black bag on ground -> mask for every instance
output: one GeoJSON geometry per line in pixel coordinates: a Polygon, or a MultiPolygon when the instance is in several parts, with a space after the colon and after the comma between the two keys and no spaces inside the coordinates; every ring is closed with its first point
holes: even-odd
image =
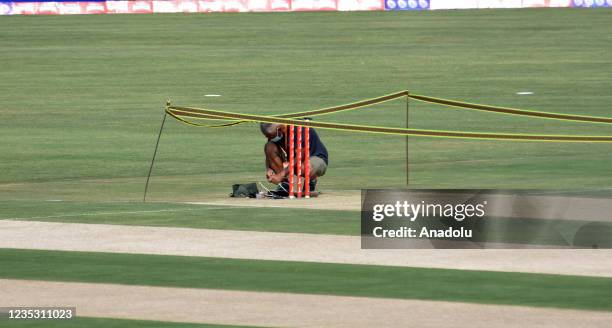
{"type": "Polygon", "coordinates": [[[257,186],[256,183],[249,183],[247,184],[234,184],[232,187],[232,192],[230,195],[230,197],[252,198],[256,198],[259,191],[257,186]]]}

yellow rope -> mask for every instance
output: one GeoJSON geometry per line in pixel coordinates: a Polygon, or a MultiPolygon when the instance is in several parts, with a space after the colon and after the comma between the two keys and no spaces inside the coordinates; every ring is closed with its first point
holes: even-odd
{"type": "Polygon", "coordinates": [[[194,126],[214,128],[227,127],[249,122],[263,122],[315,127],[326,129],[397,135],[404,135],[454,138],[500,140],[533,141],[575,142],[612,142],[612,136],[564,135],[511,134],[434,130],[410,129],[318,122],[305,121],[295,119],[300,118],[324,115],[366,107],[404,97],[416,100],[451,107],[530,117],[589,123],[612,123],[612,118],[571,114],[562,114],[476,104],[426,96],[410,94],[407,90],[347,104],[308,111],[290,113],[272,116],[268,115],[255,115],[229,112],[199,108],[170,106],[167,102],[166,112],[179,121],[194,126]],[[211,125],[207,125],[188,121],[184,117],[202,120],[221,120],[230,121],[230,123],[211,125]]]}
{"type": "Polygon", "coordinates": [[[319,122],[262,115],[256,115],[186,107],[169,106],[166,110],[169,114],[175,117],[205,118],[212,115],[213,116],[230,120],[284,124],[334,130],[393,135],[437,137],[448,138],[475,139],[498,140],[531,141],[570,142],[612,142],[612,136],[590,136],[580,135],[576,136],[566,135],[542,135],[520,134],[487,133],[456,131],[429,130],[385,127],[319,122]]]}

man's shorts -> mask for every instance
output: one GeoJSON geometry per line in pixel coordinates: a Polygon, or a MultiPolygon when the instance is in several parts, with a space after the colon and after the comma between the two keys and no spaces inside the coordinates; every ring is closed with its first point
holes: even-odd
{"type": "Polygon", "coordinates": [[[317,156],[311,156],[310,159],[311,172],[310,173],[312,176],[313,174],[319,177],[324,176],[326,172],[327,169],[327,165],[323,159],[317,156]]]}

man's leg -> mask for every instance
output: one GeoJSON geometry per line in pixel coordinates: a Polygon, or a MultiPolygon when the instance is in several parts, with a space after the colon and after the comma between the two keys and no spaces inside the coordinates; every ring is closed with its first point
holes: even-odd
{"type": "Polygon", "coordinates": [[[327,167],[327,165],[323,159],[319,157],[315,156],[310,156],[310,183],[309,181],[310,188],[310,192],[315,190],[318,177],[325,175],[327,167]]]}

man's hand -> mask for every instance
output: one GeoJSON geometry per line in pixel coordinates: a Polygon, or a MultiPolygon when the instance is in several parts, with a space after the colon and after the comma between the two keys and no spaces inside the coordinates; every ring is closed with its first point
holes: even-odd
{"type": "Polygon", "coordinates": [[[281,172],[277,174],[271,169],[268,169],[266,175],[267,181],[271,183],[278,184],[283,181],[284,176],[283,172],[281,172]]]}
{"type": "Polygon", "coordinates": [[[272,169],[268,169],[266,175],[267,180],[270,181],[270,177],[274,175],[275,173],[272,169]]]}
{"type": "Polygon", "coordinates": [[[270,176],[269,175],[268,180],[269,182],[275,184],[279,184],[283,181],[284,177],[284,175],[282,174],[274,174],[270,176]]]}
{"type": "Polygon", "coordinates": [[[278,173],[277,173],[273,170],[269,168],[268,169],[266,175],[267,181],[274,184],[280,184],[285,178],[288,173],[288,162],[283,162],[283,169],[278,173]]]}

